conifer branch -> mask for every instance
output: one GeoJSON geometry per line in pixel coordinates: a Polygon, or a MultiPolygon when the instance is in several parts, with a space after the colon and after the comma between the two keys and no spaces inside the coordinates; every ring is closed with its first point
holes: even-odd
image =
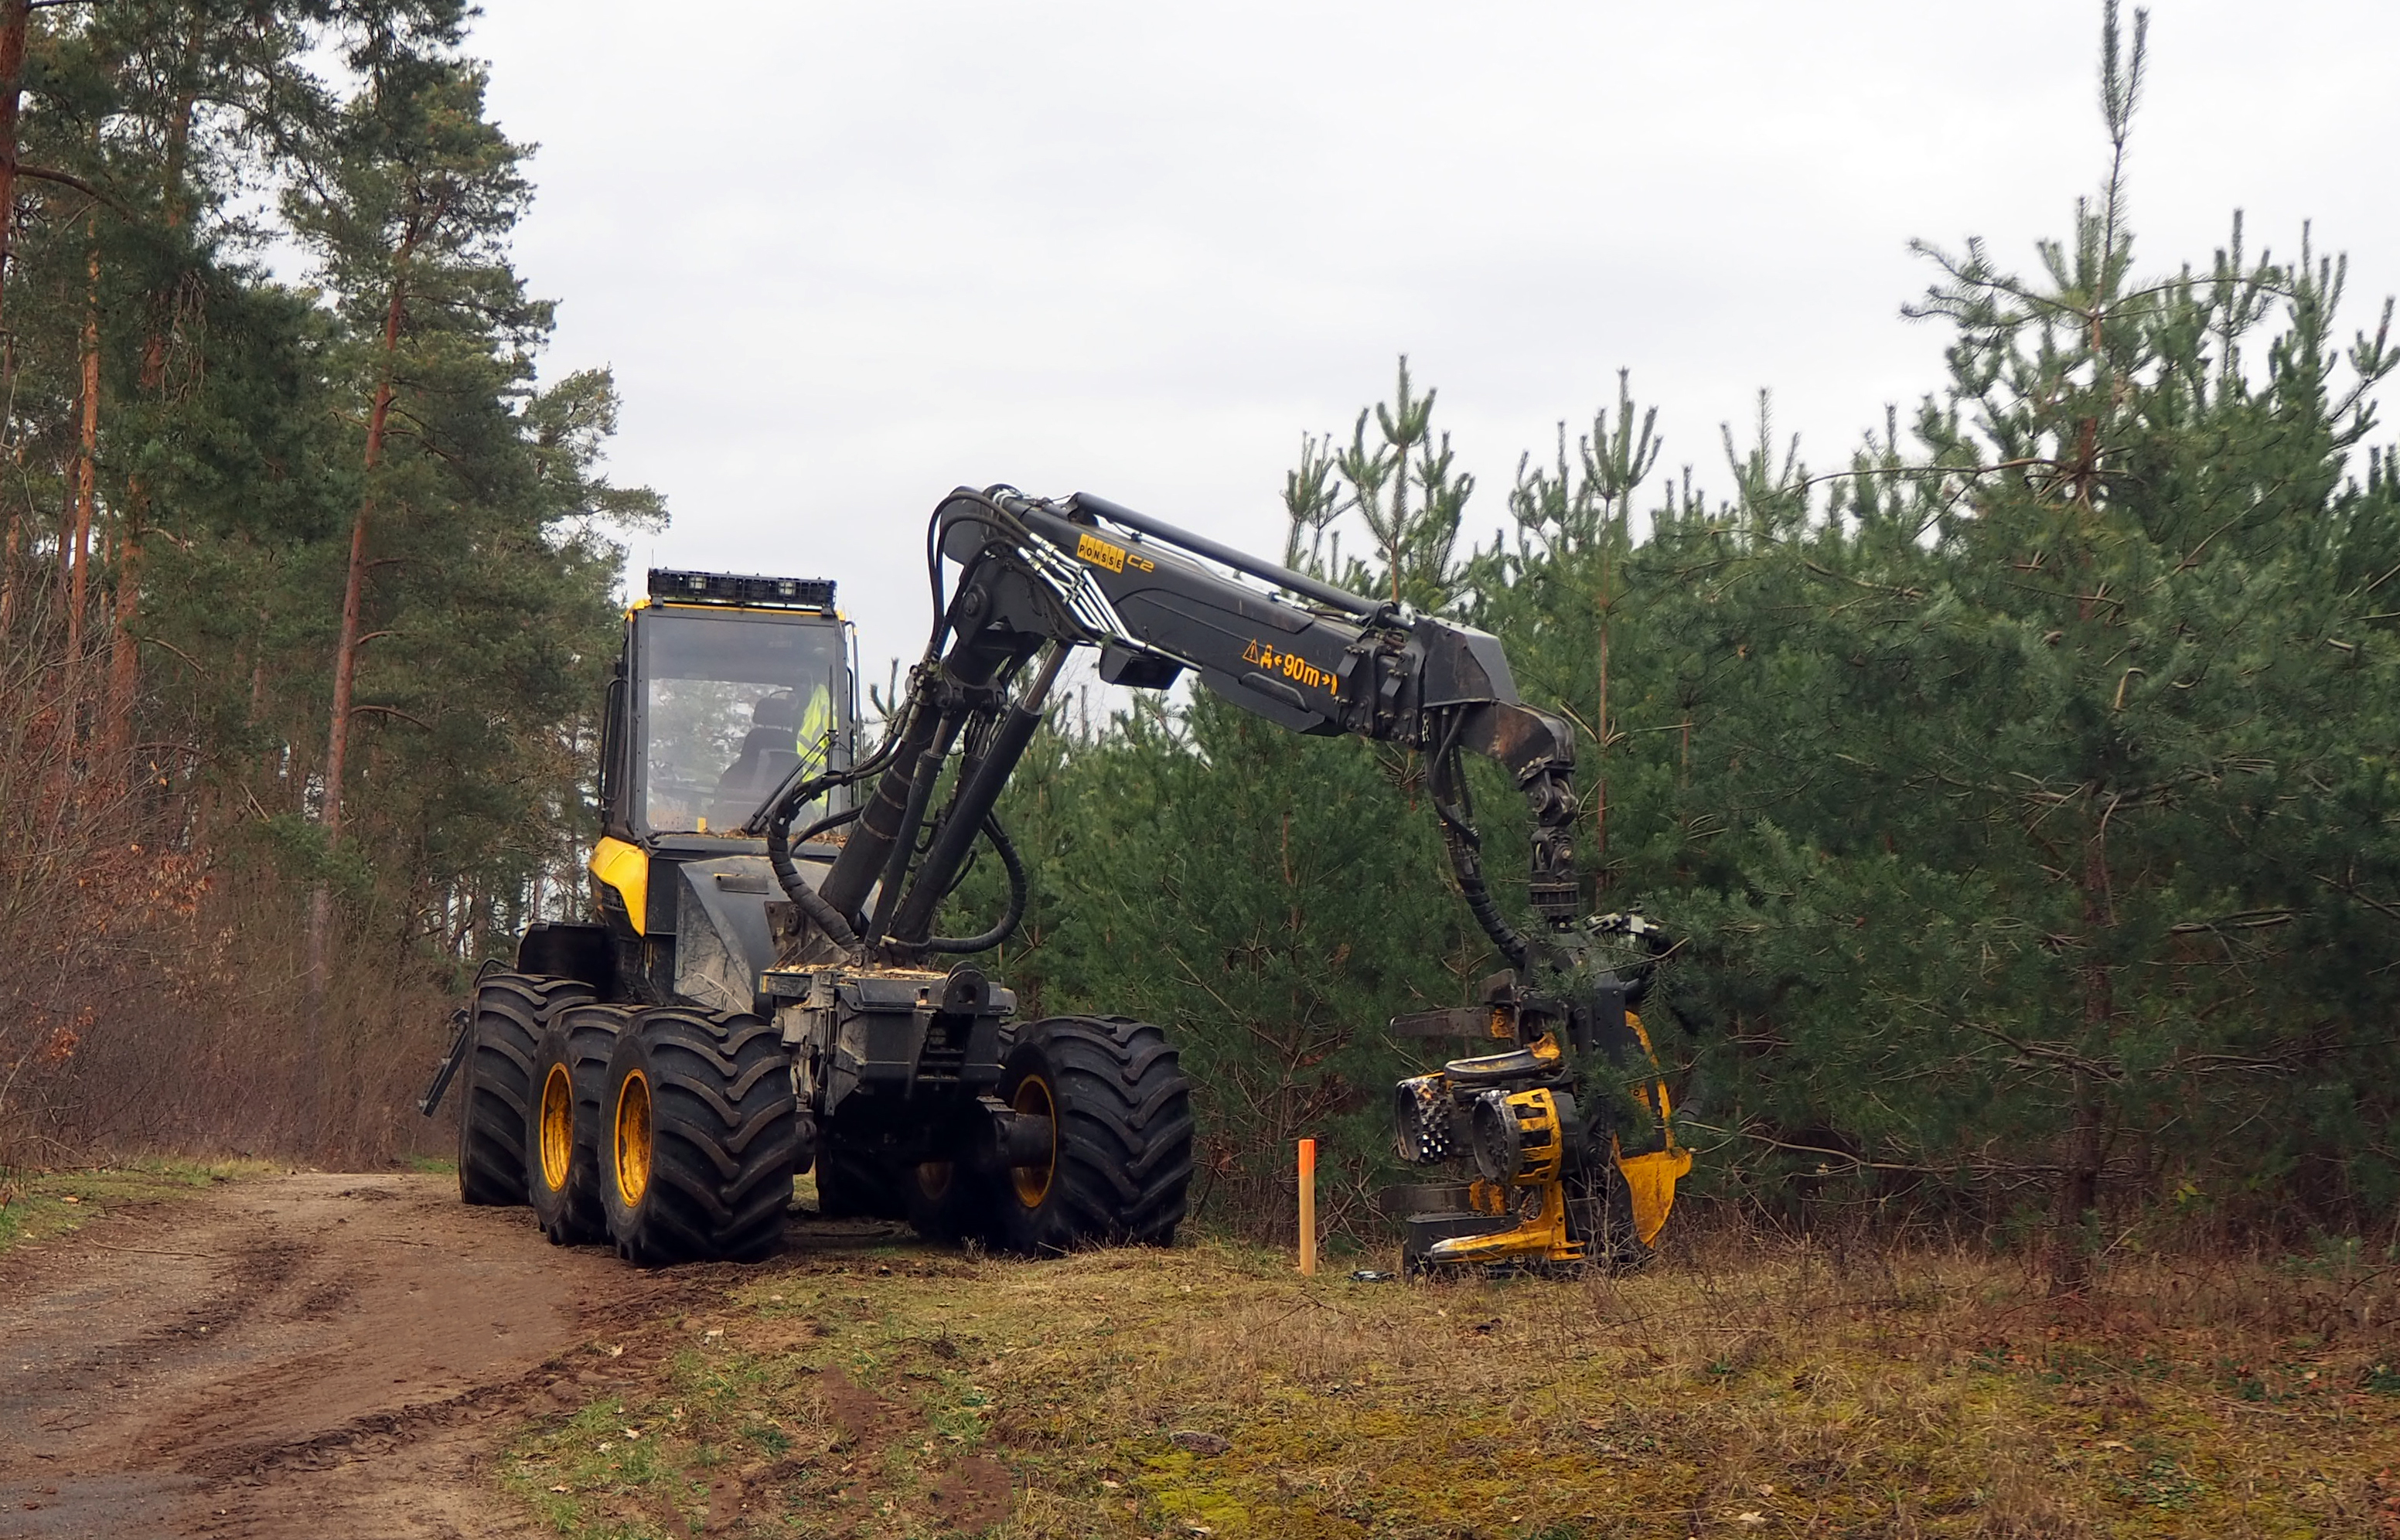
{"type": "Polygon", "coordinates": [[[20,162],[16,169],[17,175],[65,186],[103,204],[121,216],[134,217],[134,211],[117,197],[77,175],[58,170],[20,162]]]}
{"type": "Polygon", "coordinates": [[[423,730],[430,732],[433,730],[432,726],[420,718],[398,708],[380,704],[353,702],[350,708],[353,714],[370,714],[393,717],[406,722],[423,730]]]}

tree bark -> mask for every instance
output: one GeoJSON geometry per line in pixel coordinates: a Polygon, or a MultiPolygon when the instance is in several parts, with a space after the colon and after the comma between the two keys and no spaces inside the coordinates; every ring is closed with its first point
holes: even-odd
{"type": "Polygon", "coordinates": [[[140,681],[138,625],[143,524],[147,499],[137,478],[129,484],[126,506],[120,517],[114,566],[114,618],[109,675],[102,739],[102,757],[121,784],[130,770],[133,710],[140,681]]]}
{"type": "MultiPolygon", "coordinates": [[[[117,535],[115,571],[115,618],[102,742],[102,761],[121,785],[130,778],[134,704],[140,691],[140,650],[136,634],[140,617],[142,538],[148,499],[138,477],[130,480],[117,535]]],[[[203,41],[203,12],[196,12],[184,47],[182,85],[167,124],[161,180],[165,225],[172,231],[184,224],[186,203],[184,175],[197,96],[194,79],[203,41]]],[[[143,344],[139,379],[142,391],[150,396],[163,396],[168,344],[164,322],[156,311],[143,344]]],[[[180,267],[168,279],[169,292],[157,298],[171,306],[181,275],[180,267]]]]}
{"type": "Polygon", "coordinates": [[[343,781],[352,716],[370,529],[376,503],[371,479],[382,457],[393,393],[392,364],[404,309],[404,287],[395,279],[389,304],[383,348],[384,363],[370,415],[362,464],[371,481],[355,516],[347,565],[343,608],[336,653],[322,818],[330,842],[338,840],[341,826],[343,781]]]}
{"type": "Polygon", "coordinates": [[[7,521],[4,544],[0,544],[0,642],[12,632],[17,602],[23,520],[21,513],[12,511],[7,521]]]}
{"type": "MultiPolygon", "coordinates": [[[[347,566],[342,615],[337,642],[320,817],[329,849],[338,846],[342,828],[344,781],[351,728],[370,530],[376,504],[372,476],[380,462],[394,390],[393,378],[397,342],[405,310],[405,249],[398,257],[388,305],[379,376],[369,420],[363,462],[368,483],[354,520],[347,566]]],[[[323,985],[332,898],[321,882],[312,893],[308,925],[307,961],[312,1006],[323,985]]]]}
{"type": "MultiPolygon", "coordinates": [[[[2099,1179],[2106,1152],[2106,1113],[2101,1083],[2090,1070],[2079,1069],[2073,1072],[2073,1111],[2054,1190],[2050,1269],[2052,1294],[2079,1294],[2089,1285],[2093,1262],[2084,1235],[2086,1219],[2097,1206],[2099,1179]]],[[[2106,1046],[2114,1012],[2112,970],[2102,957],[2107,932],[2114,925],[2113,896],[2105,844],[2107,816],[2105,811],[2085,843],[2085,861],[2080,884],[2086,946],[2093,955],[2081,970],[2082,1012],[2087,1054],[2106,1046]]]]}
{"type": "Polygon", "coordinates": [[[31,0],[0,0],[0,289],[4,289],[13,227],[14,192],[19,158],[20,124],[24,61],[27,49],[31,0]]]}
{"type": "Polygon", "coordinates": [[[83,634],[89,587],[89,546],[96,508],[96,461],[100,402],[100,368],[97,299],[100,262],[96,243],[89,256],[89,287],[87,312],[81,336],[81,407],[75,487],[75,514],[64,575],[67,582],[66,663],[70,700],[82,659],[83,634]]]}

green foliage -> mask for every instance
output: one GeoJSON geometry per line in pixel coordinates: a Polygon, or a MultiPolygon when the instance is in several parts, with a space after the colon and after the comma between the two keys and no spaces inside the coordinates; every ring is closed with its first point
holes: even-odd
{"type": "MultiPolygon", "coordinates": [[[[393,1002],[446,986],[532,914],[576,902],[593,722],[615,635],[616,528],[661,522],[655,495],[610,485],[598,469],[618,409],[606,371],[537,378],[552,306],[523,292],[509,243],[530,198],[524,157],[486,118],[482,68],[463,55],[456,0],[128,0],[33,11],[5,289],[7,439],[13,472],[0,508],[0,641],[10,664],[0,714],[53,765],[38,795],[56,809],[42,843],[12,855],[0,884],[23,896],[96,841],[130,872],[0,916],[0,1082],[18,1088],[0,1134],[47,1097],[69,1127],[75,1078],[154,1029],[162,969],[199,1037],[228,999],[239,1030],[317,1032],[239,975],[283,976],[302,894],[327,895],[335,991],[393,1002]],[[325,796],[347,577],[358,568],[354,694],[337,831],[325,796]],[[310,285],[281,282],[258,263],[268,241],[311,259],[310,285]],[[94,1019],[93,999],[145,1001],[143,1020],[94,1019]],[[167,933],[209,937],[185,956],[167,933]]],[[[138,1103],[122,1086],[89,1105],[138,1103]]]]}
{"type": "Polygon", "coordinates": [[[1205,1097],[1204,1182],[1234,1211],[1281,1212],[1294,1138],[1322,1133],[1345,1152],[1349,1200],[1364,1198],[1382,1140],[1390,1083],[1403,1062],[1374,1029],[1395,1014],[1452,1000],[1462,974],[1482,966],[1483,944],[1442,887],[1443,860],[1431,819],[1396,820],[1413,767],[1390,749],[1291,736],[1216,699],[1201,699],[1180,713],[1142,713],[1094,743],[1052,743],[1050,773],[1020,776],[1013,794],[1032,814],[1010,820],[1027,833],[1045,905],[1028,928],[1030,947],[1002,961],[1036,1010],[1127,1013],[1168,1027],[1205,1097]]]}

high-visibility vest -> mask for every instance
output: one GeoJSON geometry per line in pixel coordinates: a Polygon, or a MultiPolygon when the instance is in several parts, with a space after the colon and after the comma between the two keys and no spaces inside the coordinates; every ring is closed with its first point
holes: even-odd
{"type": "Polygon", "coordinates": [[[800,716],[796,743],[803,770],[814,774],[828,763],[837,724],[829,686],[821,683],[814,688],[800,716]]]}

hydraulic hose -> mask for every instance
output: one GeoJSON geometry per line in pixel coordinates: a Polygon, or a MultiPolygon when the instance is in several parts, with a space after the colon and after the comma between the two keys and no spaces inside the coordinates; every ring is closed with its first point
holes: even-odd
{"type": "Polygon", "coordinates": [[[1444,825],[1445,842],[1449,847],[1453,870],[1464,898],[1480,926],[1512,965],[1521,973],[1529,966],[1530,948],[1523,936],[1508,924],[1480,875],[1479,843],[1473,827],[1457,822],[1438,800],[1434,806],[1444,825]]]}
{"type": "Polygon", "coordinates": [[[946,817],[919,865],[917,879],[887,926],[879,905],[878,930],[907,946],[913,936],[928,934],[969,847],[988,818],[1040,725],[1043,706],[1069,650],[1065,644],[1052,644],[1036,675],[1029,681],[995,729],[981,758],[966,768],[946,817]]]}
{"type": "Polygon", "coordinates": [[[1466,805],[1463,770],[1459,762],[1457,742],[1464,725],[1463,715],[1452,719],[1433,756],[1429,799],[1442,826],[1444,840],[1463,898],[1482,929],[1514,968],[1522,974],[1530,967],[1530,946],[1522,935],[1507,923],[1483,878],[1480,867],[1480,839],[1466,805]],[[1454,786],[1460,797],[1460,804],[1453,807],[1445,793],[1454,786]]]}
{"type": "Polygon", "coordinates": [[[987,950],[1006,941],[1021,924],[1028,903],[1030,884],[1024,865],[995,814],[987,816],[981,826],[1006,870],[1009,883],[1009,902],[1004,915],[992,929],[969,938],[932,937],[921,945],[927,952],[952,954],[987,950]]]}
{"type": "MultiPolygon", "coordinates": [[[[823,789],[804,782],[799,789],[808,789],[808,797],[787,797],[766,826],[767,856],[780,887],[820,931],[846,951],[857,952],[863,944],[844,918],[806,882],[793,860],[789,825],[791,812],[815,797],[823,789]]],[[[816,822],[805,833],[800,841],[855,819],[863,810],[854,808],[816,822]]]]}
{"type": "MultiPolygon", "coordinates": [[[[866,930],[869,937],[879,939],[889,932],[893,916],[901,902],[915,831],[921,827],[924,815],[954,741],[967,721],[964,712],[941,715],[934,736],[918,756],[877,890],[877,901],[866,930]]],[[[879,801],[883,800],[884,787],[879,787],[879,801]]]]}

